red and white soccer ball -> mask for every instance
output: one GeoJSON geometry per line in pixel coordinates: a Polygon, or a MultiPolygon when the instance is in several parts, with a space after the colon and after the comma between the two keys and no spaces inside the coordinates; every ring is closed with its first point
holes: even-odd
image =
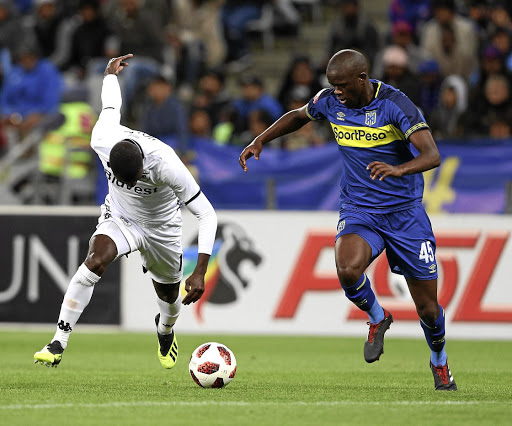
{"type": "Polygon", "coordinates": [[[206,388],[221,388],[227,385],[234,377],[236,373],[237,365],[236,359],[232,351],[225,345],[215,342],[209,342],[201,345],[194,350],[190,358],[189,367],[190,374],[195,383],[200,386],[206,388]]]}

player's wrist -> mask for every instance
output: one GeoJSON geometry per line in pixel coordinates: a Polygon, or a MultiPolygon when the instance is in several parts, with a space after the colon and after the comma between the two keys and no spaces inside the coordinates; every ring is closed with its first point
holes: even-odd
{"type": "Polygon", "coordinates": [[[265,139],[261,137],[261,135],[257,137],[253,140],[252,144],[258,147],[262,147],[272,139],[265,140],[265,139]]]}
{"type": "Polygon", "coordinates": [[[194,274],[198,274],[203,276],[206,274],[210,255],[209,255],[205,253],[199,253],[197,262],[196,266],[194,270],[194,274]]]}

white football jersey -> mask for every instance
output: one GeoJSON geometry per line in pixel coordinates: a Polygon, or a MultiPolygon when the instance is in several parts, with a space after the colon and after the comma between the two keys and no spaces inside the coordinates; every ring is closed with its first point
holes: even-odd
{"type": "Polygon", "coordinates": [[[107,197],[114,214],[131,220],[142,226],[151,227],[174,222],[177,224],[181,223],[181,215],[179,210],[180,202],[185,204],[193,199],[200,193],[200,189],[196,181],[171,147],[154,137],[143,132],[132,130],[120,124],[121,93],[116,75],[107,75],[103,80],[102,97],[103,109],[93,130],[91,140],[91,146],[98,155],[103,165],[108,182],[109,190],[107,197]],[[123,139],[130,139],[140,147],[143,155],[143,177],[132,187],[118,181],[115,177],[109,165],[109,158],[112,147],[123,139]]]}

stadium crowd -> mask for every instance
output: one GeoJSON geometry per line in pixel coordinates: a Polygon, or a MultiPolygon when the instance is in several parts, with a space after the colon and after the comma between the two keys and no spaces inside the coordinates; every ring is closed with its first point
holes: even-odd
{"type": "MultiPolygon", "coordinates": [[[[388,27],[384,30],[369,18],[365,0],[331,0],[314,3],[334,11],[325,33],[325,50],[319,62],[304,54],[290,53],[289,65],[275,94],[266,89],[266,76],[252,72],[250,32],[252,23],[270,10],[273,15],[274,32],[280,37],[300,34],[302,1],[284,0],[0,0],[0,153],[4,157],[39,128],[45,130],[39,144],[28,146],[18,157],[38,156],[39,170],[50,179],[61,177],[64,157],[71,155],[71,177],[81,178],[96,168],[95,159],[88,150],[88,138],[101,104],[98,94],[108,58],[131,52],[134,56],[121,81],[124,99],[123,114],[127,123],[159,138],[173,146],[185,161],[192,157],[194,140],[204,139],[216,144],[244,146],[283,113],[303,105],[327,84],[324,73],[328,58],[339,49],[353,48],[366,54],[371,67],[371,76],[403,90],[424,114],[437,140],[474,137],[507,138],[512,135],[512,3],[498,0],[391,0],[388,12],[388,27]]],[[[290,150],[325,144],[332,140],[330,130],[324,126],[312,123],[274,145],[290,150]]]]}

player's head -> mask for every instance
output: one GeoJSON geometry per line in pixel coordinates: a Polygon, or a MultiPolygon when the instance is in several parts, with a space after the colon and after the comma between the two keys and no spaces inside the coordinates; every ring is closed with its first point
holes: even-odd
{"type": "Polygon", "coordinates": [[[139,145],[135,142],[131,140],[125,139],[115,144],[111,150],[109,159],[109,163],[114,175],[119,181],[127,184],[133,186],[136,184],[137,180],[141,178],[143,173],[143,153],[139,145]]]}
{"type": "Polygon", "coordinates": [[[373,93],[373,89],[369,80],[368,71],[368,63],[364,55],[354,50],[348,49],[339,51],[331,57],[327,66],[326,75],[329,82],[334,88],[336,97],[348,108],[360,108],[368,104],[371,100],[373,93]]]}

